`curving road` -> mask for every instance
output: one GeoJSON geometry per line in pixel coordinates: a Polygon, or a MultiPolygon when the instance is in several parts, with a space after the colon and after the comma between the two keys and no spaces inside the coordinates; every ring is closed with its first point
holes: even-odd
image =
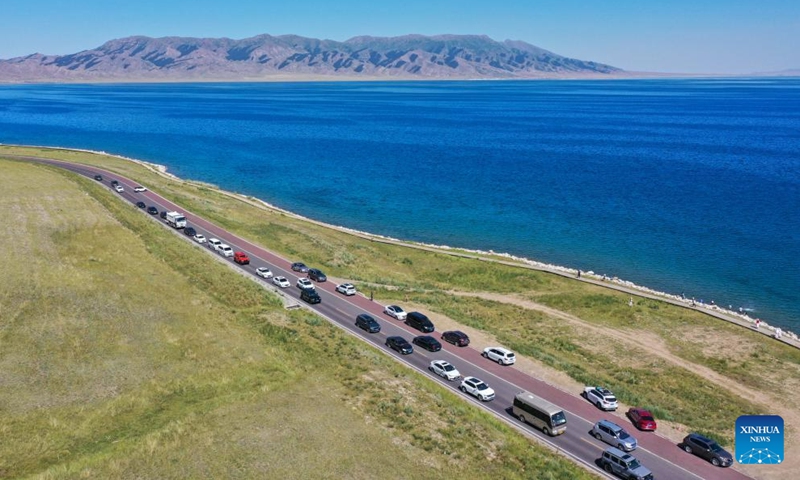
{"type": "MultiPolygon", "coordinates": [[[[409,366],[427,374],[434,380],[455,391],[465,399],[481,406],[527,435],[548,444],[602,475],[607,475],[599,469],[596,462],[607,445],[591,437],[588,433],[594,423],[602,419],[614,421],[629,430],[639,442],[639,447],[632,454],[653,472],[655,479],[744,479],[751,478],[732,468],[718,468],[699,458],[685,453],[672,441],[653,433],[639,432],[622,416],[600,411],[579,396],[579,392],[566,392],[513,368],[502,366],[481,357],[479,350],[471,347],[459,348],[444,342],[442,352],[430,353],[415,346],[413,354],[402,356],[384,346],[386,336],[399,335],[409,340],[421,333],[384,314],[382,305],[359,294],[348,297],[335,292],[335,285],[329,282],[315,284],[322,301],[316,305],[307,305],[299,300],[300,291],[295,284],[300,275],[290,270],[291,262],[303,259],[285,259],[260,246],[247,241],[174,204],[152,191],[136,193],[134,181],[95,167],[30,156],[6,156],[15,159],[43,163],[63,168],[90,178],[98,174],[103,176],[103,184],[109,186],[112,179],[118,180],[125,190],[119,197],[132,203],[142,201],[161,210],[178,210],[186,216],[188,225],[209,238],[217,238],[231,246],[234,250],[246,252],[251,260],[250,265],[240,266],[229,262],[274,289],[271,281],[255,276],[256,267],[269,267],[275,276],[286,276],[292,284],[289,288],[280,289],[282,295],[322,315],[336,325],[391,355],[409,366]],[[520,390],[528,390],[560,406],[567,413],[568,427],[564,435],[552,438],[515,418],[509,411],[513,398],[520,390]],[[457,390],[459,382],[449,382],[429,372],[427,367],[434,358],[446,360],[457,367],[462,375],[479,377],[496,391],[496,399],[484,404],[457,390]],[[366,311],[380,321],[382,329],[380,333],[370,334],[355,326],[355,316],[366,311]]],[[[212,256],[217,254],[181,235],[199,248],[205,248],[212,256]]],[[[169,227],[158,216],[152,219],[169,227]]]]}

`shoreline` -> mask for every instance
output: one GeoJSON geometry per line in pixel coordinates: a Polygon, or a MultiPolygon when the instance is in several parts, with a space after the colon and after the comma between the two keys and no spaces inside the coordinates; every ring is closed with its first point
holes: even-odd
{"type": "Polygon", "coordinates": [[[700,312],[756,331],[789,345],[800,348],[800,338],[797,333],[770,324],[759,318],[751,318],[746,310],[739,312],[712,304],[696,302],[694,298],[677,295],[657,290],[619,278],[596,273],[592,270],[585,271],[558,265],[546,263],[508,253],[456,247],[404,240],[319,221],[276,206],[256,197],[228,191],[217,185],[196,180],[187,180],[170,173],[167,166],[107,152],[87,149],[29,145],[0,144],[0,146],[68,151],[102,155],[138,164],[162,176],[178,182],[211,188],[221,194],[290,216],[294,218],[369,240],[490,262],[551,273],[627,293],[639,297],[655,299],[700,312]],[[781,337],[776,336],[777,331],[781,331],[781,337]]]}

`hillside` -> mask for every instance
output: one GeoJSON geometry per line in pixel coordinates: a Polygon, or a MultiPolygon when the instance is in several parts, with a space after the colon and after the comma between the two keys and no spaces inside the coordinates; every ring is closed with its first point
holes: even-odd
{"type": "Polygon", "coordinates": [[[486,36],[459,35],[380,37],[360,36],[341,42],[290,35],[274,36],[264,34],[246,39],[169,37],[157,38],[138,36],[112,40],[94,49],[67,55],[50,55],[36,54],[0,61],[0,82],[143,81],[264,80],[272,78],[341,78],[454,79],[604,77],[623,72],[618,68],[594,62],[568,58],[520,41],[498,42],[486,36]]]}
{"type": "Polygon", "coordinates": [[[591,478],[578,466],[527,440],[486,413],[306,311],[286,311],[276,297],[123,202],[95,183],[54,169],[6,160],[0,156],[0,237],[8,247],[0,251],[0,345],[0,478],[354,478],[457,478],[465,468],[473,478],[518,478],[523,471],[546,471],[562,478],[591,478]],[[461,418],[469,427],[448,420],[461,418]]]}

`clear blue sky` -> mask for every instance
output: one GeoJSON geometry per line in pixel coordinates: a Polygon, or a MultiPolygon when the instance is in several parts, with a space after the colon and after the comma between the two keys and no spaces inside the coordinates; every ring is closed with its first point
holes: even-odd
{"type": "Polygon", "coordinates": [[[563,55],[611,64],[628,70],[697,73],[738,73],[800,69],[800,0],[598,0],[594,1],[558,0],[227,0],[3,0],[0,12],[0,58],[5,59],[32,53],[65,54],[93,48],[111,39],[135,35],[245,38],[263,33],[300,35],[341,41],[356,35],[393,36],[414,33],[429,35],[442,33],[485,34],[497,40],[519,39],[563,55]]]}

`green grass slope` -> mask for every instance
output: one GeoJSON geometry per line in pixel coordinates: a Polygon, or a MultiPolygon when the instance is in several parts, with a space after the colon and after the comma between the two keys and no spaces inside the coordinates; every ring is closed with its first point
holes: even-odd
{"type": "Polygon", "coordinates": [[[371,241],[234,198],[206,185],[169,179],[132,162],[103,155],[74,151],[0,146],[0,153],[36,155],[95,165],[132,177],[195,213],[287,257],[322,267],[330,277],[353,280],[359,288],[375,290],[376,301],[413,301],[427,309],[486,332],[528,356],[569,374],[575,381],[605,385],[614,390],[624,403],[652,408],[660,417],[702,432],[731,446],[735,419],[742,414],[774,413],[788,415],[800,409],[796,393],[800,385],[800,350],[695,311],[654,300],[639,300],[633,308],[627,306],[629,295],[552,274],[371,241]],[[511,303],[453,295],[455,291],[515,296],[576,317],[590,327],[605,329],[605,333],[564,322],[560,317],[519,307],[511,303]],[[638,346],[622,342],[616,332],[643,339],[638,346]],[[669,361],[653,353],[651,346],[657,345],[673,358],[669,361]],[[714,379],[700,373],[706,368],[720,378],[714,379]]]}
{"type": "Polygon", "coordinates": [[[565,459],[529,441],[498,420],[305,311],[285,311],[275,297],[95,183],[55,169],[0,159],[0,273],[0,478],[456,478],[466,471],[474,478],[591,478],[589,474],[565,459]]]}

